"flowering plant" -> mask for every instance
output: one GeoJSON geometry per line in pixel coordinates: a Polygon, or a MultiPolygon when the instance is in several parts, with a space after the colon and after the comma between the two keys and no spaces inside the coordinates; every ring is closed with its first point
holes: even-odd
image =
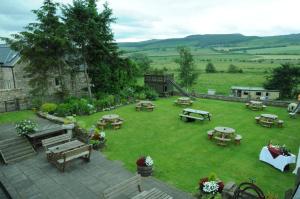
{"type": "Polygon", "coordinates": [[[224,183],[222,181],[218,180],[215,174],[211,174],[209,177],[201,178],[199,182],[199,190],[205,193],[210,194],[217,194],[218,192],[221,193],[224,187],[224,183]]]}
{"type": "Polygon", "coordinates": [[[136,162],[137,166],[142,166],[140,167],[145,166],[152,166],[154,162],[153,163],[153,159],[149,156],[145,156],[147,157],[143,156],[139,158],[136,162]]]}
{"type": "Polygon", "coordinates": [[[281,155],[288,156],[290,155],[290,151],[286,146],[285,144],[281,145],[273,145],[270,143],[269,142],[268,148],[272,155],[281,155]]]}
{"type": "Polygon", "coordinates": [[[37,131],[37,124],[34,122],[30,120],[23,120],[19,122],[18,122],[15,127],[16,131],[17,131],[18,135],[24,135],[33,133],[37,131]]]}

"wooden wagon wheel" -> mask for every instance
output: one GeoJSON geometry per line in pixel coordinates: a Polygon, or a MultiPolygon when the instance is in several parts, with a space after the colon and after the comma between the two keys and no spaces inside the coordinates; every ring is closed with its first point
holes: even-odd
{"type": "Polygon", "coordinates": [[[234,193],[233,199],[265,199],[264,193],[263,192],[259,187],[252,183],[246,182],[240,184],[234,193]],[[250,191],[252,192],[249,192],[250,191]]]}

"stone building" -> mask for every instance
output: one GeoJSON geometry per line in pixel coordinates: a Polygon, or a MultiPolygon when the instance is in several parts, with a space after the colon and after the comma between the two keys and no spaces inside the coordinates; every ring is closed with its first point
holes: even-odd
{"type": "MultiPolygon", "coordinates": [[[[27,108],[30,101],[29,99],[29,95],[31,88],[28,83],[30,79],[26,77],[24,70],[26,63],[20,61],[20,54],[12,50],[6,45],[0,43],[0,112],[2,112],[27,108]]],[[[79,96],[87,93],[83,90],[86,86],[86,82],[84,76],[83,70],[79,70],[76,74],[76,82],[72,81],[70,75],[65,75],[65,82],[69,91],[71,95],[75,95],[79,96]]],[[[48,91],[50,96],[55,96],[54,94],[59,91],[60,83],[57,78],[53,77],[51,84],[48,91]]]]}
{"type": "Polygon", "coordinates": [[[232,86],[231,89],[231,94],[236,97],[252,99],[264,99],[275,100],[279,98],[280,94],[279,90],[269,90],[259,87],[248,87],[232,86]]]}

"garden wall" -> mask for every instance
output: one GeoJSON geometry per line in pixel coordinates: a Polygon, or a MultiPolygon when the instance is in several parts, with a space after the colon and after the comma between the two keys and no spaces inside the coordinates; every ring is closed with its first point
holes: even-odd
{"type": "MultiPolygon", "coordinates": [[[[249,101],[249,99],[247,99],[236,97],[231,96],[217,95],[212,95],[197,93],[191,93],[191,95],[198,98],[211,99],[226,101],[239,102],[243,102],[245,103],[249,101]]],[[[271,100],[268,100],[264,101],[265,106],[266,105],[273,106],[284,107],[286,107],[291,103],[296,101],[289,101],[271,100]]],[[[178,92],[175,92],[175,95],[182,95],[178,92]]]]}

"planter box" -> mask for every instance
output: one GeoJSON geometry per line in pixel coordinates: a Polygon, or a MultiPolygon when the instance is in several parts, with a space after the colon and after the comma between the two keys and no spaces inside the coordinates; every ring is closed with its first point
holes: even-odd
{"type": "Polygon", "coordinates": [[[153,170],[152,166],[137,166],[137,173],[141,175],[143,177],[147,177],[152,175],[153,174],[153,170]]]}

